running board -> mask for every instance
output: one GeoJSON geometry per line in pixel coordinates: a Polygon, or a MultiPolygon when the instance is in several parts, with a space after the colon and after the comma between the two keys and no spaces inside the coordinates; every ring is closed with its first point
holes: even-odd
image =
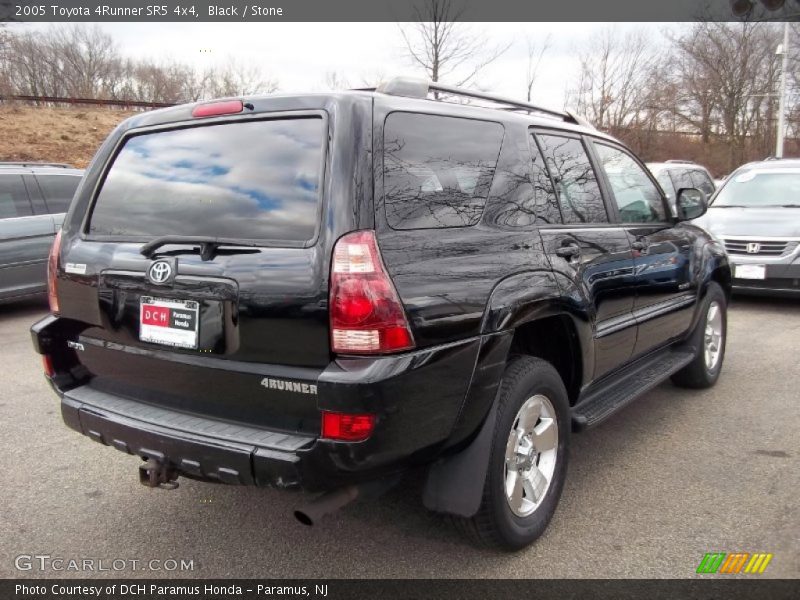
{"type": "Polygon", "coordinates": [[[619,375],[613,375],[609,378],[586,390],[572,410],[573,431],[579,431],[598,424],[640,396],[658,385],[692,361],[695,355],[693,351],[682,349],[661,351],[641,359],[632,365],[619,375]]]}

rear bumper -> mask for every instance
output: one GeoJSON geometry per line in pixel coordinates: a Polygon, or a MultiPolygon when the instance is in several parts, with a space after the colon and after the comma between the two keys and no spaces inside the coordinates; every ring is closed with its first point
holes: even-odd
{"type": "MultiPolygon", "coordinates": [[[[160,461],[186,476],[227,483],[322,491],[390,476],[411,466],[428,463],[437,457],[456,440],[463,441],[479,424],[480,406],[491,400],[492,387],[484,381],[479,388],[481,394],[468,393],[481,347],[492,347],[491,335],[395,356],[336,360],[318,375],[316,401],[318,410],[376,414],[376,426],[370,438],[358,443],[338,442],[319,438],[318,432],[288,432],[237,420],[191,411],[191,407],[179,410],[150,399],[146,401],[97,384],[81,364],[76,364],[75,344],[80,345],[80,327],[66,319],[49,316],[33,326],[32,333],[36,351],[51,356],[57,374],[49,381],[61,397],[62,416],[67,425],[94,440],[127,453],[160,461]]],[[[490,380],[500,376],[492,368],[490,380]]]]}
{"type": "Polygon", "coordinates": [[[218,421],[168,410],[111,395],[83,386],[62,394],[61,408],[63,420],[68,426],[98,442],[129,454],[155,459],[169,464],[185,476],[231,484],[271,486],[285,488],[298,487],[301,483],[300,457],[302,451],[312,447],[315,440],[307,436],[292,435],[218,421]]]}

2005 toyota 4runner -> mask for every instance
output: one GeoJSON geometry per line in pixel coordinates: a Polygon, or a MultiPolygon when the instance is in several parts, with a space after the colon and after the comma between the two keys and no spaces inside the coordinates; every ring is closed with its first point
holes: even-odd
{"type": "Polygon", "coordinates": [[[76,195],[50,257],[50,314],[31,330],[68,426],[103,444],[142,458],[139,477],[149,486],[174,487],[176,477],[325,492],[296,511],[306,524],[354,498],[375,495],[413,466],[429,468],[422,499],[429,509],[449,514],[478,540],[510,549],[523,547],[542,534],[554,512],[564,484],[571,433],[596,424],[667,378],[684,387],[713,386],[723,363],[731,274],[723,247],[704,231],[686,222],[705,212],[705,195],[692,187],[676,191],[676,215],[646,168],[622,144],[573,115],[489,95],[411,79],[395,79],[372,91],[233,99],[171,108],[133,116],[118,127],[101,147],[76,195]],[[464,95],[486,107],[446,101],[464,95]]]}

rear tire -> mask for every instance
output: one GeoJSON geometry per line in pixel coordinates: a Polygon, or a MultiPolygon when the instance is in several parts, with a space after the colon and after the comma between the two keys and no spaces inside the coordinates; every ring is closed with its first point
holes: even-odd
{"type": "Polygon", "coordinates": [[[542,535],[553,516],[561,494],[566,474],[570,430],[570,410],[567,392],[557,371],[548,363],[538,358],[516,357],[507,366],[498,394],[496,420],[489,463],[481,503],[477,513],[472,518],[454,518],[459,527],[476,542],[509,550],[517,550],[525,547],[542,535]]]}
{"type": "Polygon", "coordinates": [[[724,358],[727,335],[727,300],[721,287],[715,282],[710,282],[700,308],[700,318],[696,327],[689,339],[689,343],[697,349],[695,357],[692,362],[671,377],[674,384],[683,387],[698,389],[708,388],[714,385],[719,377],[724,358]]]}

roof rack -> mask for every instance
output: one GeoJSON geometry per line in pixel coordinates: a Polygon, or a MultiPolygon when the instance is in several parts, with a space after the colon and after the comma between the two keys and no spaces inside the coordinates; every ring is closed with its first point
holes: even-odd
{"type": "Polygon", "coordinates": [[[25,168],[34,167],[39,167],[62,168],[71,169],[75,168],[74,166],[62,163],[38,162],[21,162],[10,161],[6,162],[0,162],[0,167],[21,167],[25,168]]]}
{"type": "MultiPolygon", "coordinates": [[[[528,112],[533,112],[557,118],[589,128],[595,129],[593,125],[583,118],[568,110],[559,111],[489,93],[461,88],[423,79],[404,77],[397,77],[380,84],[374,91],[385,94],[423,99],[427,99],[430,92],[438,92],[453,95],[490,101],[499,104],[506,105],[506,110],[522,110],[528,112]]],[[[373,91],[372,89],[363,89],[360,91],[373,91]]]]}

